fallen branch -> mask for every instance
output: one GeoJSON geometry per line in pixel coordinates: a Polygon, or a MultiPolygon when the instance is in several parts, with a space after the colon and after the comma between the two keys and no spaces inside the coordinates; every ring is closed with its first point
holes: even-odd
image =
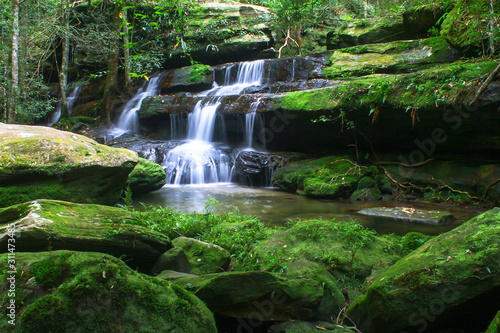
{"type": "Polygon", "coordinates": [[[495,185],[500,182],[500,178],[496,180],[495,181],[488,185],[484,193],[482,199],[481,197],[481,201],[484,201],[486,198],[487,194],[491,188],[495,185]]]}
{"type": "Polygon", "coordinates": [[[469,104],[469,106],[471,106],[477,101],[478,97],[482,94],[489,84],[493,79],[500,71],[500,64],[498,64],[498,65],[490,74],[486,80],[481,86],[477,92],[476,93],[473,99],[469,104]]]}

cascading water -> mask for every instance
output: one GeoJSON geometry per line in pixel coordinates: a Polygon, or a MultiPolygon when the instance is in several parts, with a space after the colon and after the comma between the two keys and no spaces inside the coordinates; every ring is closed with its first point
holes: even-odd
{"type": "Polygon", "coordinates": [[[109,131],[112,136],[116,138],[128,132],[136,132],[138,128],[138,121],[137,112],[140,108],[144,99],[148,97],[157,95],[160,76],[155,76],[150,79],[146,87],[141,87],[134,97],[127,103],[116,124],[111,127],[109,131]]]}
{"type": "MultiPolygon", "coordinates": [[[[81,86],[77,85],[71,92],[67,97],[67,100],[68,114],[71,115],[74,104],[77,100],[79,96],[81,90],[81,86]]],[[[57,122],[60,118],[61,114],[61,101],[58,102],[55,112],[53,113],[50,121],[47,125],[47,126],[51,126],[57,122]]]]}
{"type": "Polygon", "coordinates": [[[264,65],[264,60],[239,64],[235,83],[230,83],[232,66],[226,69],[224,86],[219,86],[215,83],[213,89],[199,94],[203,99],[197,103],[194,110],[188,117],[188,143],[181,145],[171,150],[164,159],[163,166],[167,174],[167,184],[199,184],[225,182],[230,181],[230,159],[225,153],[215,147],[212,141],[218,107],[221,103],[221,96],[236,95],[242,93],[244,89],[254,85],[260,85],[262,81],[264,65]]]}
{"type": "Polygon", "coordinates": [[[253,149],[253,137],[254,129],[256,121],[257,109],[260,103],[261,99],[259,97],[259,99],[251,104],[249,109],[245,116],[245,138],[246,136],[245,142],[247,146],[245,147],[248,149],[253,149]]]}

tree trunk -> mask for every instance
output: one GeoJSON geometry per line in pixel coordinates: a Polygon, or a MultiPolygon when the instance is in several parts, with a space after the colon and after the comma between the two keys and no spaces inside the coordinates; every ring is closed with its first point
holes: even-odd
{"type": "Polygon", "coordinates": [[[103,97],[103,111],[107,118],[109,124],[111,121],[111,115],[114,110],[115,98],[117,90],[117,76],[118,72],[119,50],[119,40],[121,20],[121,13],[125,3],[120,4],[115,4],[113,23],[111,34],[112,33],[111,50],[108,56],[108,68],[103,97]]]}
{"type": "Polygon", "coordinates": [[[19,61],[18,57],[19,47],[19,0],[12,0],[12,38],[11,61],[11,82],[10,93],[7,111],[7,123],[15,124],[16,120],[16,105],[18,97],[19,81],[19,61]]]}
{"type": "Polygon", "coordinates": [[[128,95],[131,92],[132,86],[131,76],[130,71],[131,71],[130,66],[130,49],[129,42],[130,42],[128,30],[127,14],[127,10],[125,8],[122,14],[123,33],[124,53],[124,66],[125,84],[125,88],[128,95]]]}
{"type": "Polygon", "coordinates": [[[70,45],[69,32],[69,12],[70,0],[61,0],[61,24],[63,33],[62,38],[62,54],[61,67],[59,70],[59,85],[61,92],[61,118],[69,118],[68,106],[67,99],[67,92],[66,92],[68,83],[67,80],[69,57],[69,49],[70,45]]]}

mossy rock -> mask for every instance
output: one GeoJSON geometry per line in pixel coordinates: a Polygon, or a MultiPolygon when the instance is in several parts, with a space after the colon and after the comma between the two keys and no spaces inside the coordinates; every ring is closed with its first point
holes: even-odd
{"type": "Polygon", "coordinates": [[[231,256],[229,252],[217,245],[204,242],[192,238],[184,237],[178,237],[173,240],[173,245],[182,249],[185,253],[192,267],[191,273],[196,274],[202,274],[217,273],[225,271],[228,268],[231,261],[231,256]]]}
{"type": "Polygon", "coordinates": [[[258,260],[261,270],[286,271],[289,265],[299,259],[303,259],[318,262],[327,265],[331,271],[343,274],[347,273],[356,276],[362,280],[373,274],[381,273],[402,257],[396,250],[399,241],[399,237],[380,236],[373,232],[362,227],[361,225],[346,221],[305,220],[297,223],[288,230],[259,243],[254,245],[252,249],[252,256],[258,260]]]}
{"type": "Polygon", "coordinates": [[[113,205],[119,200],[128,175],[137,163],[138,159],[137,153],[123,149],[118,149],[99,144],[95,141],[81,135],[40,126],[10,125],[0,124],[0,208],[37,199],[52,199],[83,203],[91,203],[113,205]]]}
{"type": "Polygon", "coordinates": [[[268,333],[316,333],[320,332],[327,333],[354,333],[355,331],[344,327],[340,325],[334,324],[330,322],[309,322],[293,320],[275,324],[269,328],[268,333]]]}
{"type": "Polygon", "coordinates": [[[500,333],[500,310],[496,315],[492,322],[490,324],[488,328],[485,333],[500,333]]]}
{"type": "Polygon", "coordinates": [[[178,272],[183,273],[191,273],[192,267],[187,256],[182,248],[178,247],[174,247],[160,256],[153,267],[152,272],[153,276],[159,274],[166,270],[178,272]]]}
{"type": "Polygon", "coordinates": [[[166,281],[137,273],[118,259],[101,253],[89,253],[66,251],[55,251],[51,252],[29,253],[18,252],[15,256],[17,272],[12,274],[8,265],[8,254],[0,254],[0,277],[2,281],[13,276],[16,282],[15,298],[9,297],[9,284],[3,283],[0,287],[3,304],[8,304],[11,299],[15,299],[15,327],[9,324],[5,311],[0,318],[0,332],[115,332],[119,326],[121,332],[217,332],[213,316],[203,303],[190,293],[166,281]]]}
{"type": "Polygon", "coordinates": [[[395,41],[396,40],[412,39],[412,35],[408,34],[403,24],[402,20],[396,20],[389,18],[377,18],[373,19],[367,19],[353,20],[345,27],[341,27],[334,31],[330,32],[327,36],[327,49],[330,50],[353,46],[366,44],[370,44],[395,41]]]}
{"type": "Polygon", "coordinates": [[[458,328],[463,329],[470,325],[469,318],[474,318],[474,329],[469,327],[469,331],[478,331],[484,329],[500,307],[500,208],[495,208],[476,217],[456,228],[433,238],[377,277],[369,287],[365,295],[361,296],[349,307],[347,314],[362,332],[394,332],[422,330],[436,331],[445,328],[458,328]]]}
{"type": "Polygon", "coordinates": [[[434,28],[439,31],[440,25],[440,21],[445,13],[449,12],[453,8],[450,5],[446,6],[442,3],[431,3],[433,4],[428,4],[414,7],[407,10],[403,13],[403,23],[407,31],[418,34],[427,34],[430,30],[434,28]]]}
{"type": "Polygon", "coordinates": [[[17,230],[16,237],[16,250],[24,252],[35,252],[51,250],[68,250],[98,252],[108,253],[117,257],[124,257],[130,266],[149,272],[157,258],[172,246],[168,237],[155,231],[128,223],[133,223],[133,217],[129,212],[120,208],[88,204],[77,204],[52,200],[38,200],[0,209],[0,229],[3,234],[0,238],[0,252],[5,252],[8,248],[7,244],[9,237],[5,232],[10,225],[15,224],[17,230]]]}
{"type": "Polygon", "coordinates": [[[259,320],[266,321],[283,321],[292,318],[306,320],[328,320],[332,315],[338,313],[345,305],[335,303],[333,296],[323,286],[319,281],[308,278],[290,277],[285,275],[266,272],[226,272],[221,273],[181,278],[173,282],[192,292],[203,301],[214,314],[235,318],[255,319],[256,314],[259,314],[259,320]]]}
{"type": "Polygon", "coordinates": [[[272,180],[273,184],[286,191],[300,193],[298,194],[315,197],[345,198],[350,196],[355,189],[359,178],[365,175],[376,172],[376,168],[369,168],[361,167],[347,156],[330,156],[319,159],[300,161],[292,163],[274,172],[272,180]]]}
{"type": "Polygon", "coordinates": [[[162,188],[166,183],[166,174],[162,166],[149,160],[143,158],[139,158],[139,162],[134,168],[128,177],[128,183],[133,194],[135,195],[142,194],[154,191],[162,188]]]}
{"type": "Polygon", "coordinates": [[[371,177],[365,176],[359,180],[356,191],[355,190],[351,196],[351,198],[355,200],[368,200],[373,201],[382,199],[382,193],[378,187],[376,181],[371,177]]]}
{"type": "Polygon", "coordinates": [[[484,47],[482,42],[486,42],[490,38],[488,34],[492,31],[489,25],[492,19],[491,13],[492,9],[497,14],[500,10],[500,3],[494,2],[494,9],[491,8],[491,2],[486,0],[480,0],[474,1],[473,5],[467,0],[457,0],[454,7],[444,18],[441,28],[441,35],[448,40],[450,44],[464,52],[474,55],[481,53],[484,47]]]}

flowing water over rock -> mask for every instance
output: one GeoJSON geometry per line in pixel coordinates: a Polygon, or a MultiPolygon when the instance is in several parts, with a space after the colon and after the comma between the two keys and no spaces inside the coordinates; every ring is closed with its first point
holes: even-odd
{"type": "Polygon", "coordinates": [[[148,97],[156,95],[158,93],[159,75],[151,78],[146,87],[142,86],[136,94],[125,106],[123,111],[118,119],[117,123],[110,128],[109,133],[114,137],[118,137],[128,132],[137,132],[138,128],[138,121],[137,112],[140,108],[144,99],[148,97]]]}
{"type": "MultiPolygon", "coordinates": [[[[81,85],[77,85],[71,92],[67,97],[67,100],[68,114],[71,115],[73,107],[75,103],[78,99],[81,89],[81,85]]],[[[51,126],[57,122],[60,118],[61,114],[61,101],[59,101],[56,107],[55,111],[52,115],[50,120],[47,126],[51,126]]]]}
{"type": "MultiPolygon", "coordinates": [[[[263,60],[238,64],[236,79],[232,81],[231,76],[234,66],[229,66],[226,70],[223,87],[215,83],[212,89],[199,94],[202,98],[196,105],[193,112],[188,117],[188,127],[187,138],[188,142],[169,151],[162,164],[167,174],[167,184],[200,184],[226,182],[230,182],[231,161],[227,154],[222,150],[216,147],[212,141],[214,132],[216,126],[217,110],[221,103],[221,96],[239,95],[247,88],[262,83],[264,64],[263,60]]],[[[253,131],[253,120],[248,126],[249,136],[253,131]]],[[[176,133],[180,131],[176,129],[171,132],[176,133]]],[[[250,146],[252,139],[247,139],[250,146]]]]}

